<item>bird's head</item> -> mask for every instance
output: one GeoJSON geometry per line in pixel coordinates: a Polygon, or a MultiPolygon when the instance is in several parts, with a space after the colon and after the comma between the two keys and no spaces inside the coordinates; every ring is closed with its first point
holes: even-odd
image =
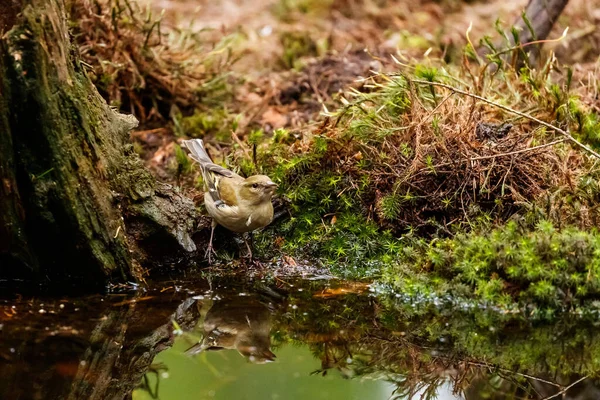
{"type": "Polygon", "coordinates": [[[245,179],[240,190],[240,195],[242,199],[252,204],[258,204],[266,201],[270,201],[278,186],[268,176],[262,175],[255,175],[245,179]]]}
{"type": "Polygon", "coordinates": [[[267,363],[274,362],[277,356],[269,349],[269,344],[263,345],[259,343],[258,344],[246,343],[242,342],[237,344],[237,349],[240,354],[245,358],[252,363],[257,364],[263,364],[267,363]]]}

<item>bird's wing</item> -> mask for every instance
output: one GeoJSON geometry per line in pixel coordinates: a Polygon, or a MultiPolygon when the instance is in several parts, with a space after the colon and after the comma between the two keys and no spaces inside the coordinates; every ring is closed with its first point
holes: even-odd
{"type": "Polygon", "coordinates": [[[235,204],[235,191],[231,197],[230,190],[227,190],[231,187],[225,183],[233,176],[232,172],[222,167],[212,164],[204,164],[202,170],[203,177],[205,184],[205,189],[209,192],[211,197],[218,207],[224,203],[228,205],[235,204]]]}
{"type": "Polygon", "coordinates": [[[219,196],[220,200],[224,202],[228,206],[233,206],[237,205],[238,201],[237,196],[234,184],[236,180],[231,177],[224,177],[222,178],[217,178],[215,181],[215,187],[219,196]]]}
{"type": "Polygon", "coordinates": [[[231,205],[236,203],[237,199],[232,182],[236,180],[244,180],[240,176],[233,172],[212,162],[205,150],[202,139],[190,139],[182,142],[190,151],[190,157],[200,164],[205,185],[205,189],[209,192],[211,197],[217,206],[224,204],[231,205]]]}

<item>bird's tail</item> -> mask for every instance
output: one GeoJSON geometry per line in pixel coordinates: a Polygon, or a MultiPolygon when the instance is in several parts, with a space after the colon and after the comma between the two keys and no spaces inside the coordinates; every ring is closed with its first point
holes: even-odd
{"type": "Polygon", "coordinates": [[[214,164],[208,155],[201,139],[192,139],[181,142],[183,145],[189,149],[191,158],[200,164],[202,174],[204,181],[205,191],[208,191],[215,202],[221,201],[218,187],[221,177],[231,177],[236,175],[231,171],[218,165],[214,164]]]}
{"type": "Polygon", "coordinates": [[[182,142],[184,146],[189,149],[191,158],[193,159],[202,165],[209,163],[213,163],[206,151],[204,147],[203,141],[200,139],[193,139],[187,140],[182,142]]]}

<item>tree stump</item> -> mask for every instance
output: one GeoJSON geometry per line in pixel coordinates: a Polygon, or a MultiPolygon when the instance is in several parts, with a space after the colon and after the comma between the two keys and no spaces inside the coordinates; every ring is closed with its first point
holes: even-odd
{"type": "Polygon", "coordinates": [[[165,260],[180,260],[195,253],[196,247],[190,236],[196,229],[197,215],[192,201],[180,195],[167,185],[157,183],[143,165],[129,140],[129,131],[137,125],[135,117],[120,114],[109,107],[92,84],[78,58],[69,36],[65,0],[8,0],[0,5],[0,278],[58,283],[68,281],[91,285],[103,285],[109,280],[142,280],[145,266],[159,264],[165,260]]]}

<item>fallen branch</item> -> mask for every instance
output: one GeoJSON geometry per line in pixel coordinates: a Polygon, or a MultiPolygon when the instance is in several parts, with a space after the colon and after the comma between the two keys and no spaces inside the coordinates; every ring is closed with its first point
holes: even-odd
{"type": "Polygon", "coordinates": [[[568,139],[564,138],[562,139],[556,140],[548,143],[532,147],[511,152],[502,153],[486,156],[482,156],[470,158],[467,161],[471,161],[487,159],[506,156],[514,155],[527,152],[532,151],[543,148],[552,146],[566,141],[568,139]]]}
{"type": "Polygon", "coordinates": [[[427,81],[427,80],[412,79],[411,81],[417,83],[422,84],[442,87],[452,91],[469,97],[474,98],[524,118],[528,119],[553,130],[564,136],[568,140],[587,152],[600,159],[600,154],[595,151],[588,146],[579,141],[566,131],[549,123],[548,123],[530,115],[495,102],[478,95],[457,88],[443,83],[427,81]]]}
{"type": "Polygon", "coordinates": [[[550,400],[555,398],[564,394],[573,387],[580,383],[589,377],[589,376],[586,375],[576,381],[568,386],[565,387],[560,391],[553,395],[544,398],[541,400],[550,400]]]}
{"type": "MultiPolygon", "coordinates": [[[[534,380],[550,385],[563,388],[560,384],[538,377],[528,374],[523,373],[505,368],[500,367],[497,365],[484,362],[479,362],[466,360],[462,360],[469,365],[476,366],[486,368],[491,372],[496,371],[500,371],[511,374],[524,377],[525,378],[534,380]]],[[[570,386],[569,388],[575,384],[579,382],[578,380],[577,382],[570,386]]]]}

